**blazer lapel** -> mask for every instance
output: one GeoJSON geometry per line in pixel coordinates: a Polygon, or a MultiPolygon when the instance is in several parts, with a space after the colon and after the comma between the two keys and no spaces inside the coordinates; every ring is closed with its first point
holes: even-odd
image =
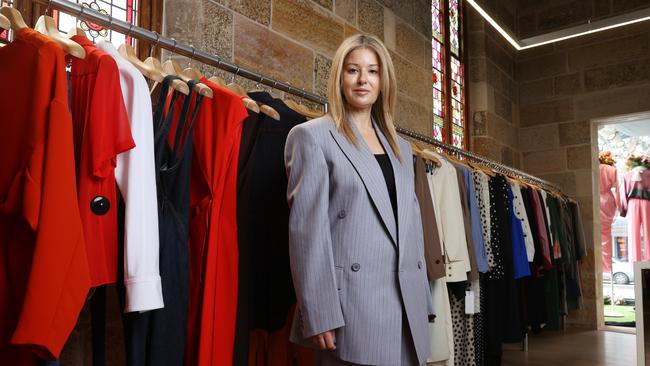
{"type": "Polygon", "coordinates": [[[391,204],[384,177],[380,167],[372,153],[352,121],[350,123],[359,143],[359,148],[350,143],[347,138],[343,135],[335,128],[331,129],[330,132],[336,143],[348,159],[360,177],[373,203],[377,210],[382,221],[392,240],[394,245],[397,245],[397,230],[391,204]]]}
{"type": "MultiPolygon", "coordinates": [[[[399,160],[389,144],[387,139],[377,124],[373,121],[374,127],[384,148],[390,159],[393,170],[397,195],[397,215],[398,221],[397,225],[398,239],[398,246],[403,242],[405,234],[406,222],[406,207],[408,207],[408,202],[409,196],[405,189],[407,185],[405,179],[407,178],[404,172],[404,164],[399,160]]],[[[403,157],[404,161],[409,162],[411,161],[411,157],[403,157]]]]}

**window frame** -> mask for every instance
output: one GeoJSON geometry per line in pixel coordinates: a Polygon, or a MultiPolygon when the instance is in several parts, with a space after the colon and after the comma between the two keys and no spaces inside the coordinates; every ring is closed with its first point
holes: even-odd
{"type": "MultiPolygon", "coordinates": [[[[453,145],[453,120],[452,98],[451,57],[452,59],[450,28],[449,26],[450,0],[441,0],[443,23],[442,25],[444,42],[443,47],[444,68],[443,73],[444,82],[443,91],[443,106],[444,106],[442,142],[453,145]]],[[[459,53],[458,57],[462,70],[463,76],[461,88],[461,101],[463,108],[462,112],[463,118],[463,137],[464,145],[463,150],[469,151],[471,147],[470,134],[469,132],[471,125],[469,109],[469,101],[468,86],[469,74],[467,64],[466,46],[467,38],[465,35],[468,11],[465,0],[458,0],[459,4],[459,53]]]]}
{"type": "MultiPolygon", "coordinates": [[[[138,0],[137,25],[155,32],[162,33],[163,12],[164,0],[138,0]]],[[[48,4],[42,4],[33,0],[13,0],[15,8],[20,11],[27,24],[33,27],[40,16],[44,14],[48,4]]],[[[149,56],[149,49],[152,43],[139,40],[137,44],[137,54],[140,59],[144,59],[149,56]]],[[[158,57],[161,51],[157,48],[153,54],[158,57]]]]}

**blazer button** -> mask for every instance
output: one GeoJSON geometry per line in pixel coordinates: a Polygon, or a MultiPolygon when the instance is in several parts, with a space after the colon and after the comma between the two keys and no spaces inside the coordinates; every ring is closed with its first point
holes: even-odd
{"type": "Polygon", "coordinates": [[[346,217],[346,212],[345,210],[341,210],[340,212],[339,210],[338,217],[338,218],[342,219],[346,217]]]}
{"type": "Polygon", "coordinates": [[[422,267],[422,262],[420,261],[419,260],[417,264],[419,269],[423,268],[422,267]]]}
{"type": "Polygon", "coordinates": [[[351,267],[351,268],[353,272],[357,272],[359,271],[361,266],[360,265],[359,263],[353,263],[351,267]]]}
{"type": "Polygon", "coordinates": [[[440,264],[440,260],[439,259],[435,261],[436,264],[440,264]]]}
{"type": "Polygon", "coordinates": [[[108,199],[106,197],[100,196],[95,196],[97,197],[93,198],[90,204],[91,211],[96,215],[100,216],[105,214],[109,211],[110,207],[110,203],[108,199]]]}

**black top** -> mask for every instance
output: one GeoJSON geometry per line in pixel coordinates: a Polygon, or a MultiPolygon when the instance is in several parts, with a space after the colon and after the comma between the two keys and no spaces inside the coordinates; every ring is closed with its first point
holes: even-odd
{"type": "Polygon", "coordinates": [[[376,154],[374,155],[378,162],[384,176],[386,182],[387,188],[389,194],[394,215],[396,224],[397,222],[397,203],[396,190],[395,179],[391,163],[388,155],[384,153],[385,154],[376,154]]]}

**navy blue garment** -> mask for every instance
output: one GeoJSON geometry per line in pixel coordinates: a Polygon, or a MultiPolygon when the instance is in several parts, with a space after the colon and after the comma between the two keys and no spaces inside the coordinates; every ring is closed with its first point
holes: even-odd
{"type": "Polygon", "coordinates": [[[171,81],[179,77],[167,76],[163,81],[160,96],[154,115],[154,136],[156,180],[158,199],[159,237],[159,265],[164,303],[164,308],[141,313],[137,312],[123,314],[127,355],[127,366],[174,366],[183,365],[187,327],[189,287],[189,254],[188,250],[189,230],[190,174],[191,169],[193,125],[202,100],[200,95],[193,96],[192,90],[197,81],[188,81],[190,94],[184,98],[173,140],[173,147],[169,143],[169,134],[173,123],[175,102],[179,95],[175,90],[172,95],[170,109],[164,118],[164,108],[171,81]],[[193,112],[189,117],[191,104],[193,112]]]}
{"type": "Polygon", "coordinates": [[[508,186],[508,196],[510,216],[510,221],[512,244],[512,254],[514,278],[519,279],[531,275],[526,249],[523,230],[521,222],[517,217],[515,213],[514,202],[514,195],[512,191],[512,186],[508,186]]]}

